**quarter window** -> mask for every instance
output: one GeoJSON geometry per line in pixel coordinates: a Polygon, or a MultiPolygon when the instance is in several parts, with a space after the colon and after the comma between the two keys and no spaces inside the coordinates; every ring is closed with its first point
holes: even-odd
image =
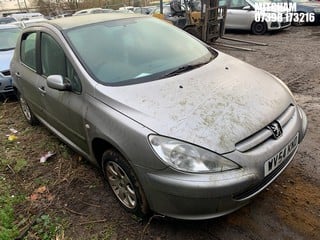
{"type": "Polygon", "coordinates": [[[21,61],[26,65],[35,70],[36,68],[36,34],[35,32],[33,33],[29,33],[25,34],[22,38],[21,47],[21,61]]]}

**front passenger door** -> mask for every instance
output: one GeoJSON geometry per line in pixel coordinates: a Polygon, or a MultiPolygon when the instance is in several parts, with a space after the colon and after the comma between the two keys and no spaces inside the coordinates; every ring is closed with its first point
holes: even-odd
{"type": "Polygon", "coordinates": [[[245,0],[230,0],[229,3],[227,12],[226,23],[226,28],[233,29],[235,29],[250,30],[251,28],[252,21],[254,20],[254,13],[250,10],[246,10],[242,9],[246,6],[250,6],[249,5],[245,0]]]}
{"type": "Polygon", "coordinates": [[[86,105],[82,93],[82,86],[79,78],[74,68],[68,59],[63,49],[55,38],[47,33],[42,32],[40,38],[41,60],[42,82],[42,87],[44,91],[43,99],[45,111],[46,112],[48,125],[52,127],[71,145],[79,147],[81,151],[88,152],[88,148],[86,140],[86,135],[83,118],[86,109],[86,105]],[[60,75],[64,78],[64,82],[70,85],[70,90],[65,91],[61,91],[47,87],[46,78],[51,75],[60,75]]]}

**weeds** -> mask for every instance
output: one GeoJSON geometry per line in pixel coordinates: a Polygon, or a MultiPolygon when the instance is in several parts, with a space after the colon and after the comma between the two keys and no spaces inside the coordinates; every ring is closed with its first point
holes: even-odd
{"type": "MultiPolygon", "coordinates": [[[[117,239],[117,225],[105,216],[117,216],[117,209],[104,207],[104,200],[100,203],[100,199],[105,198],[104,186],[97,177],[97,173],[91,172],[93,166],[88,166],[85,161],[81,161],[82,158],[61,142],[43,126],[32,127],[27,124],[22,115],[18,104],[14,102],[0,103],[0,226],[0,240],[12,240],[16,238],[27,240],[65,240],[86,239],[91,240],[100,239],[104,240],[117,239]],[[40,157],[49,151],[55,152],[56,156],[45,163],[40,163],[40,157]],[[13,134],[16,138],[10,141],[7,135],[13,134]],[[13,133],[11,130],[16,128],[17,132],[13,133]],[[112,209],[109,215],[107,209],[112,209]],[[74,211],[70,211],[71,207],[74,211]]],[[[107,207],[109,202],[107,198],[107,207]]]]}
{"type": "Polygon", "coordinates": [[[30,238],[34,238],[44,240],[48,240],[55,239],[57,235],[61,235],[63,231],[62,225],[60,225],[60,219],[56,218],[53,218],[46,214],[44,214],[37,218],[35,223],[33,227],[30,229],[30,233],[27,237],[27,239],[30,238]]]}
{"type": "Polygon", "coordinates": [[[15,218],[14,217],[14,205],[20,202],[24,199],[23,196],[15,196],[14,194],[10,194],[11,190],[9,184],[4,177],[1,177],[0,180],[0,239],[3,240],[11,240],[15,238],[19,233],[17,228],[15,224],[14,223],[15,218]]]}

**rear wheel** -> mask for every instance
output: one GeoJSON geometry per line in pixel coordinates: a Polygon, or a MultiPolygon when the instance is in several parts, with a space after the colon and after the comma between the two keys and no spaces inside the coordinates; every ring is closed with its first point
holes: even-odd
{"type": "Polygon", "coordinates": [[[256,35],[262,35],[266,33],[267,31],[267,26],[265,22],[253,22],[251,28],[252,33],[256,35]]]}
{"type": "Polygon", "coordinates": [[[133,213],[138,216],[142,217],[146,216],[149,210],[147,202],[144,194],[140,184],[137,179],[131,167],[121,154],[116,151],[112,150],[108,150],[103,153],[102,159],[102,167],[104,176],[108,183],[113,193],[122,206],[129,212],[133,213]]]}
{"type": "Polygon", "coordinates": [[[22,94],[18,93],[17,92],[17,96],[19,101],[20,106],[24,116],[30,125],[34,125],[38,124],[38,121],[34,114],[32,112],[28,104],[24,98],[22,94]]]}

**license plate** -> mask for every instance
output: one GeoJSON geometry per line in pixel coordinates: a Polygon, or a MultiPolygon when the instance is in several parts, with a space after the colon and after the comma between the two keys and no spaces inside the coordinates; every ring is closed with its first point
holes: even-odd
{"type": "Polygon", "coordinates": [[[276,169],[286,158],[288,156],[297,148],[298,144],[298,133],[283,149],[271,158],[265,162],[264,166],[264,170],[265,176],[269,175],[272,171],[276,169]]]}

